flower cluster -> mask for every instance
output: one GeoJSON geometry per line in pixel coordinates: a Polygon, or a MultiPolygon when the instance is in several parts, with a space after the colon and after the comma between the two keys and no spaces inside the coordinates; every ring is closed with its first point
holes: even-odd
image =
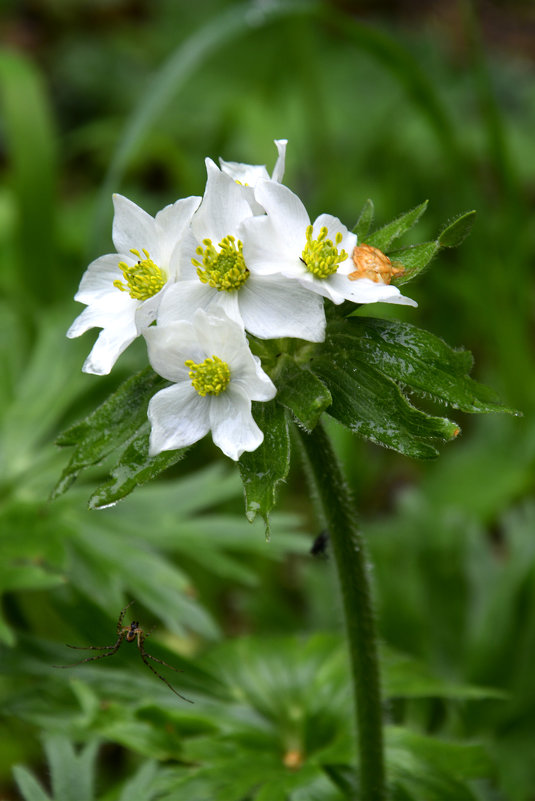
{"type": "Polygon", "coordinates": [[[387,281],[374,279],[366,271],[356,272],[357,238],[336,217],[323,213],[312,223],[300,198],[282,183],[287,140],[277,140],[278,159],[271,177],[264,166],[220,161],[220,167],[206,158],[207,181],[203,197],[183,198],[159,211],[154,218],[121,195],[114,195],[113,243],[117,252],[93,260],[83,277],[75,299],[87,305],[66,334],[73,338],[96,326],[102,330],[82,369],[87,373],[108,374],[119,356],[138,335],[145,336],[150,363],[156,372],[173,383],[152,397],[147,411],[151,424],[150,454],[189,446],[211,431],[214,442],[234,461],[245,451],[254,451],[264,439],[252,416],[251,401],[270,401],[277,389],[250,348],[251,337],[266,340],[290,337],[317,343],[325,339],[324,297],[337,305],[347,300],[360,304],[380,301],[416,305],[387,281]]]}

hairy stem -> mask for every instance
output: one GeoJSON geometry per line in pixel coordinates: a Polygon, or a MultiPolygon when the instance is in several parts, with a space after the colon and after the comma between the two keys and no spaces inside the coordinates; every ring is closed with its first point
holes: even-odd
{"type": "Polygon", "coordinates": [[[330,535],[341,591],[349,651],[358,738],[361,798],[365,801],[382,801],[386,798],[382,728],[382,714],[376,628],[372,605],[370,583],[363,540],[355,522],[355,509],[351,495],[327,433],[319,424],[312,433],[298,432],[305,456],[305,464],[314,495],[330,535]]]}

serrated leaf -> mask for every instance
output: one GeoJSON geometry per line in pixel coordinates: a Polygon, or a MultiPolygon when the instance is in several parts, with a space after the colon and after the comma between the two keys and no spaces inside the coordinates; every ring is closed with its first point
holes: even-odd
{"type": "Polygon", "coordinates": [[[139,432],[124,450],[117,464],[110,472],[110,479],[99,487],[90,497],[89,504],[90,509],[99,509],[113,504],[125,497],[137,487],[147,482],[182,459],[188,449],[183,449],[163,452],[153,457],[149,456],[149,448],[150,426],[146,421],[141,427],[139,432]]]}
{"type": "Polygon", "coordinates": [[[314,428],[323,412],[332,403],[332,398],[328,389],[309,369],[300,367],[289,358],[279,373],[276,381],[277,389],[277,400],[290,410],[298,421],[309,431],[314,428]]]}
{"type": "Polygon", "coordinates": [[[366,237],[366,243],[386,253],[393,242],[413,227],[427,208],[428,200],[424,202],[411,210],[400,216],[390,223],[377,230],[366,237]]]}
{"type": "Polygon", "coordinates": [[[414,458],[429,459],[438,456],[436,442],[454,438],[459,432],[458,426],[447,418],[433,417],[415,408],[404,396],[395,382],[353,354],[349,355],[338,347],[330,348],[327,342],[321,356],[313,361],[313,369],[328,386],[333,396],[333,402],[327,413],[352,430],[374,442],[414,458]]]}
{"type": "Polygon", "coordinates": [[[75,446],[75,450],[70,460],[52,494],[53,499],[67,490],[83,469],[99,463],[116,448],[129,442],[146,422],[146,410],[151,396],[166,383],[149,366],[126,381],[95,410],[85,419],[75,424],[61,434],[57,441],[60,446],[75,446]]]}
{"type": "Polygon", "coordinates": [[[261,514],[266,524],[266,535],[269,536],[269,514],[275,503],[277,487],[287,476],[290,460],[290,443],[286,413],[282,406],[275,400],[268,403],[253,403],[253,413],[257,423],[264,434],[264,441],[254,452],[246,452],[240,457],[239,468],[245,492],[246,506],[246,515],[251,523],[257,514],[261,514]]]}
{"type": "Polygon", "coordinates": [[[357,241],[359,242],[368,234],[374,218],[374,205],[372,199],[367,199],[365,202],[357,221],[353,229],[353,233],[357,234],[357,241]]]}
{"type": "Polygon", "coordinates": [[[438,247],[455,247],[461,244],[469,234],[475,221],[476,210],[472,210],[459,215],[441,231],[437,239],[438,247]]]}
{"type": "Polygon", "coordinates": [[[514,413],[511,409],[500,405],[497,396],[492,390],[470,378],[468,374],[473,364],[472,355],[467,351],[453,349],[442,340],[430,333],[407,323],[362,317],[353,317],[330,324],[328,339],[332,351],[343,350],[356,359],[362,360],[386,376],[416,392],[445,402],[454,408],[473,413],[502,412],[514,413]]]}
{"type": "Polygon", "coordinates": [[[413,279],[427,267],[438,252],[440,248],[436,241],[430,241],[389,252],[389,258],[396,264],[401,264],[405,270],[403,274],[395,278],[392,283],[397,286],[402,285],[413,279]]]}

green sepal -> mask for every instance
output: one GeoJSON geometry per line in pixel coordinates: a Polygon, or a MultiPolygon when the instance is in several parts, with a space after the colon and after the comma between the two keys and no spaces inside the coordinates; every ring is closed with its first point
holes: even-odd
{"type": "Polygon", "coordinates": [[[316,426],[323,411],[329,407],[332,402],[331,394],[323,382],[313,373],[305,367],[301,367],[292,360],[288,358],[281,367],[275,380],[277,388],[277,400],[292,412],[297,421],[309,432],[316,426]]]}
{"type": "MultiPolygon", "coordinates": [[[[413,227],[418,221],[427,208],[428,201],[426,201],[400,216],[391,222],[366,237],[366,244],[373,246],[386,253],[393,242],[413,227]]],[[[359,241],[358,244],[363,244],[365,243],[359,241]]]]}
{"type": "Polygon", "coordinates": [[[147,420],[132,441],[128,444],[114,468],[110,472],[110,479],[100,486],[89,498],[89,509],[99,509],[112,505],[130,493],[138,486],[144,484],[169,467],[175,464],[182,459],[187,451],[187,448],[162,452],[153,457],[149,456],[149,448],[150,426],[147,420]]]}
{"type": "Polygon", "coordinates": [[[347,352],[327,342],[321,356],[314,359],[313,369],[327,385],[333,396],[333,402],[327,413],[351,430],[374,442],[414,458],[429,459],[436,457],[438,453],[435,442],[453,439],[459,432],[459,427],[453,422],[445,418],[431,416],[412,406],[395,382],[371,366],[363,359],[347,352]]]}
{"type": "Polygon", "coordinates": [[[244,452],[238,462],[245,493],[246,515],[249,521],[253,522],[257,514],[261,514],[266,524],[266,536],[269,537],[269,514],[275,503],[278,484],[286,478],[290,463],[290,442],[287,415],[284,408],[274,399],[272,402],[253,403],[253,415],[264,436],[262,444],[253,452],[244,452]]]}
{"type": "Polygon", "coordinates": [[[57,438],[56,443],[61,446],[75,446],[74,452],[51,496],[55,498],[64,493],[72,484],[82,470],[100,463],[114,450],[127,444],[138,435],[140,429],[145,425],[148,402],[155,392],[168,384],[151,369],[147,367],[126,381],[96,409],[83,420],[70,427],[57,438]]]}
{"type": "Polygon", "coordinates": [[[437,239],[438,246],[442,248],[446,247],[450,248],[459,246],[466,238],[469,234],[473,226],[475,219],[476,211],[472,210],[460,214],[456,217],[442,230],[437,239]]]}
{"type": "Polygon", "coordinates": [[[515,414],[514,410],[500,404],[498,397],[494,391],[468,377],[474,361],[469,351],[454,349],[438,337],[411,324],[372,318],[353,317],[333,322],[329,327],[329,346],[333,352],[344,351],[352,358],[363,360],[371,367],[404,387],[410,387],[411,391],[447,404],[453,408],[472,413],[506,412],[515,414]]]}
{"type": "Polygon", "coordinates": [[[357,234],[357,241],[360,242],[369,232],[374,219],[374,205],[372,199],[367,199],[365,202],[357,221],[353,229],[353,233],[357,234]]]}

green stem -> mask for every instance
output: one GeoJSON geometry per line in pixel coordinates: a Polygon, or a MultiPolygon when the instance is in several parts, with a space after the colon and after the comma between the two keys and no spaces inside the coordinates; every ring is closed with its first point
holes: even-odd
{"type": "Polygon", "coordinates": [[[363,540],[355,522],[355,510],[352,498],[330,440],[323,427],[319,424],[310,435],[298,430],[305,455],[305,462],[312,488],[329,532],[341,590],[350,657],[358,738],[361,798],[366,801],[382,801],[386,798],[382,728],[382,714],[376,628],[372,605],[370,583],[363,540]]]}

